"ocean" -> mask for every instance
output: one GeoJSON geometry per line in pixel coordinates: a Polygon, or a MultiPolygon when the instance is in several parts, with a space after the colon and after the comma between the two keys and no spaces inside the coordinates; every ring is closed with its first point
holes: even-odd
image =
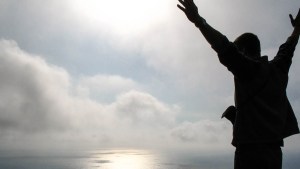
{"type": "MultiPolygon", "coordinates": [[[[127,149],[101,149],[103,150],[85,151],[79,151],[70,153],[63,152],[47,154],[47,155],[42,153],[33,155],[35,153],[30,153],[31,155],[21,153],[13,154],[7,154],[1,151],[0,162],[0,169],[233,169],[233,154],[227,155],[215,155],[191,153],[170,152],[163,152],[147,150],[127,149]]],[[[289,159],[284,159],[283,169],[298,169],[300,165],[299,156],[294,154],[289,157],[289,159]]]]}

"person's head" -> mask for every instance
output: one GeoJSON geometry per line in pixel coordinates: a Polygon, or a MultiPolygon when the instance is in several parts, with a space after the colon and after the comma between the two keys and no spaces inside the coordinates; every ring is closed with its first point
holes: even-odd
{"type": "Polygon", "coordinates": [[[261,51],[260,42],[258,38],[255,34],[251,33],[245,33],[241,35],[234,41],[234,43],[240,51],[241,52],[243,53],[248,57],[255,59],[260,57],[261,55],[261,51]]]}

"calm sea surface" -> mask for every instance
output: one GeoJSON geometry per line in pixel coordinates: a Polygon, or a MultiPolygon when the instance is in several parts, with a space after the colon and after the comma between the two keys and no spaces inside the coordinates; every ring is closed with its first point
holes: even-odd
{"type": "MultiPolygon", "coordinates": [[[[32,156],[28,155],[24,155],[2,154],[5,152],[1,152],[0,161],[0,169],[233,169],[233,155],[227,155],[220,156],[214,155],[205,155],[173,153],[164,153],[155,151],[123,149],[120,150],[102,150],[83,152],[73,152],[69,154],[63,153],[58,153],[55,155],[45,155],[41,154],[32,156]]],[[[284,169],[298,169],[300,165],[299,156],[293,155],[291,159],[284,159],[284,169]]]]}

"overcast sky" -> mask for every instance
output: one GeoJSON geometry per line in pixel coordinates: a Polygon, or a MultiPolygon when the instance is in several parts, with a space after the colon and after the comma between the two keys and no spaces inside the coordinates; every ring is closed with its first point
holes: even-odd
{"type": "MultiPolygon", "coordinates": [[[[0,132],[0,148],[20,148],[29,147],[36,148],[66,146],[94,146],[99,148],[128,146],[132,147],[161,148],[177,147],[211,151],[232,151],[231,140],[232,127],[229,122],[220,119],[222,112],[233,103],[233,76],[219,62],[216,54],[207,43],[195,26],[188,21],[185,16],[176,6],[177,0],[42,0],[0,0],[0,132]]],[[[300,6],[299,0],[243,0],[195,0],[200,14],[210,24],[232,40],[243,32],[253,32],[260,37],[262,45],[262,53],[272,59],[280,46],[293,31],[288,16],[289,12],[296,15],[300,6]]],[[[297,48],[291,69],[288,94],[296,115],[300,120],[300,76],[300,47],[297,48]]],[[[300,136],[293,136],[286,141],[286,149],[300,152],[300,136]]]]}

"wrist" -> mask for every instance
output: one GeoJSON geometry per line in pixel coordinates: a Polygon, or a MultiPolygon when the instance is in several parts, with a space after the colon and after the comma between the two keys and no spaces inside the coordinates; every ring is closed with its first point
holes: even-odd
{"type": "Polygon", "coordinates": [[[194,23],[195,25],[195,26],[199,28],[207,25],[206,20],[200,16],[198,17],[197,18],[194,23]]]}
{"type": "Polygon", "coordinates": [[[292,36],[299,36],[300,34],[300,26],[295,26],[293,31],[292,36]]]}

